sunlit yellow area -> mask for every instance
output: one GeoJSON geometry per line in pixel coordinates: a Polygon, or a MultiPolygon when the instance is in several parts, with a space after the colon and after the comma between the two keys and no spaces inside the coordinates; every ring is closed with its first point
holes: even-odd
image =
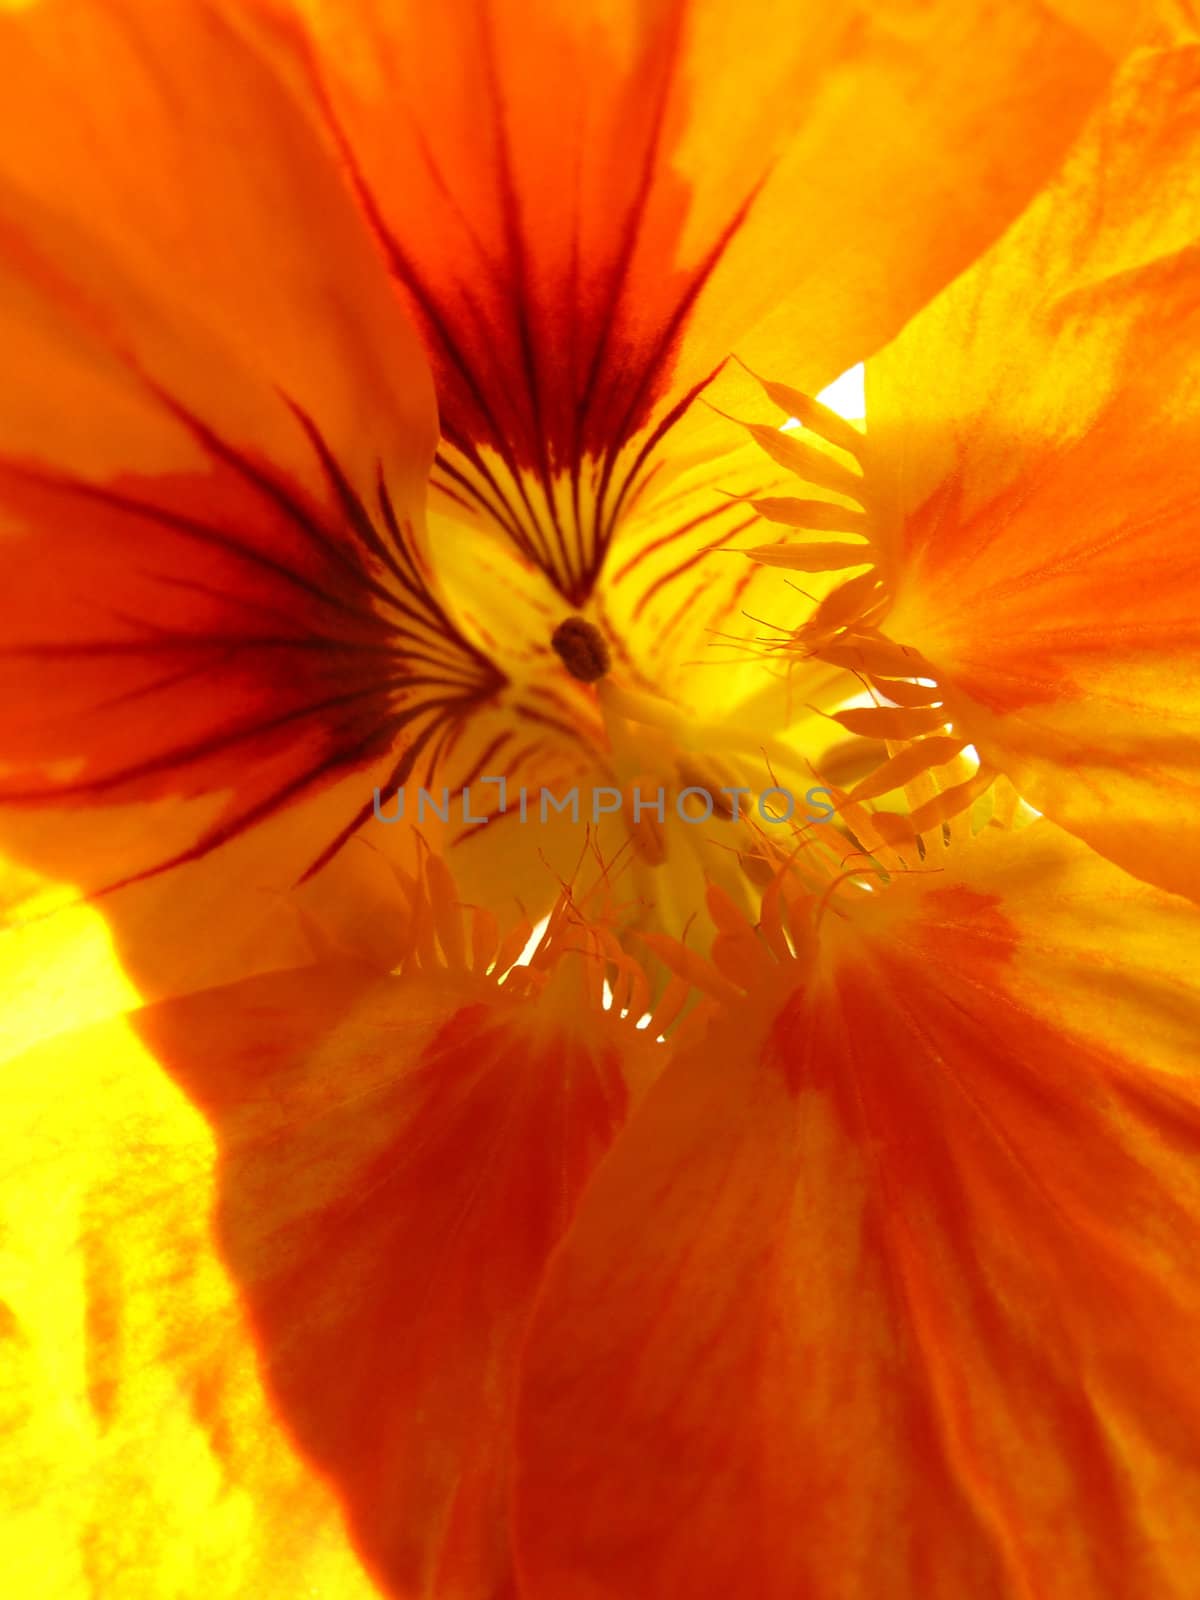
{"type": "Polygon", "coordinates": [[[218,1200],[215,1140],[206,1121],[121,1018],[63,1037],[5,1065],[4,1123],[0,1136],[0,1336],[0,1406],[5,1592],[26,1600],[102,1595],[108,1600],[285,1593],[363,1600],[378,1594],[351,1549],[334,1495],[295,1453],[264,1392],[240,1297],[223,1264],[210,1222],[218,1200]],[[308,1589],[282,1580],[297,1550],[308,1589]],[[284,1520],[276,1527],[261,1512],[272,1501],[284,1520]]]}
{"type": "MultiPolygon", "coordinates": [[[[138,1005],[141,997],[118,958],[106,919],[96,907],[86,904],[71,886],[45,886],[34,894],[28,887],[29,874],[20,872],[21,888],[27,896],[20,923],[0,931],[0,961],[5,976],[3,1002],[0,1008],[0,1060],[4,1060],[47,1036],[82,1026],[138,1005]]],[[[2,874],[6,888],[19,874],[11,867],[2,874]]]]}
{"type": "Polygon", "coordinates": [[[866,415],[865,382],[865,364],[859,363],[849,369],[818,394],[817,398],[826,406],[849,421],[863,421],[866,415]]]}

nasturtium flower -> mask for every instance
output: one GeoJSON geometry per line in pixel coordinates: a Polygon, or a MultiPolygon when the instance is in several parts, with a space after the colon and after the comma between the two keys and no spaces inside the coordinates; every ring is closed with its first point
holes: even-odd
{"type": "MultiPolygon", "coordinates": [[[[1007,223],[1055,163],[1111,70],[1111,37],[1041,4],[775,4],[278,6],[254,1],[44,0],[0,17],[0,212],[6,381],[0,412],[5,677],[0,743],[8,905],[62,913],[62,883],[97,900],[133,984],[154,996],[302,958],[301,932],[283,897],[297,884],[363,946],[400,920],[379,853],[415,864],[413,830],[374,824],[372,789],[432,780],[687,786],[702,755],[735,783],[768,777],[763,754],[789,699],[752,661],[713,666],[712,630],[739,629],[749,570],[719,553],[753,518],[737,494],[773,486],[699,392],[736,345],[747,361],[772,352],[817,387],[885,340],[1007,223]],[[608,642],[617,687],[652,699],[643,722],[571,676],[550,641],[577,612],[608,642]]],[[[506,909],[549,899],[579,848],[574,826],[517,830],[507,821],[467,831],[455,870],[467,893],[506,909]]],[[[676,928],[728,850],[644,836],[634,837],[639,900],[676,928]]],[[[843,692],[837,672],[817,671],[801,700],[827,711],[843,692]]],[[[22,948],[48,960],[62,916],[37,923],[22,948]]],[[[817,731],[792,741],[796,762],[819,752],[817,731]]]]}
{"type": "Polygon", "coordinates": [[[0,322],[15,379],[0,394],[2,894],[22,920],[3,970],[35,995],[6,1048],[0,1141],[0,1555],[15,1593],[53,1600],[319,1595],[329,1600],[1128,1600],[1192,1600],[1200,1539],[1195,1333],[1200,1325],[1200,931],[1185,809],[1195,646],[1188,278],[1195,249],[1196,31],[1181,5],[1105,87],[1137,8],[1078,0],[550,4],[353,0],[40,0],[0,7],[0,322]],[[828,797],[829,819],[520,828],[508,812],[473,830],[384,820],[402,784],[754,785],[804,775],[828,797]],[[811,397],[861,356],[869,356],[866,430],[811,397]],[[92,984],[79,895],[110,928],[125,984],[92,984]],[[1052,177],[1097,94],[1105,103],[1052,177]]]}
{"type": "MultiPolygon", "coordinates": [[[[751,385],[740,369],[721,371],[732,349],[752,366],[790,354],[803,384],[818,389],[879,344],[984,244],[1051,164],[1104,73],[1106,27],[1022,5],[757,5],[499,3],[442,7],[298,0],[282,9],[302,22],[321,109],[433,361],[443,430],[431,483],[429,527],[432,557],[495,648],[513,687],[497,716],[473,719],[493,770],[655,789],[781,782],[807,790],[784,751],[763,747],[785,720],[805,759],[819,756],[830,730],[802,719],[806,706],[829,710],[856,686],[814,673],[790,698],[712,644],[762,605],[745,569],[721,554],[753,521],[739,495],[777,483],[705,402],[729,409],[751,385]],[[639,718],[573,685],[547,646],[565,606],[607,639],[617,680],[666,698],[677,715],[639,718]]],[[[729,828],[667,828],[667,838],[630,836],[639,895],[668,926],[687,920],[705,876],[727,875],[729,828]]],[[[502,844],[477,828],[457,841],[456,874],[471,893],[499,902],[527,887],[542,858],[567,872],[576,840],[513,830],[502,844]]]]}

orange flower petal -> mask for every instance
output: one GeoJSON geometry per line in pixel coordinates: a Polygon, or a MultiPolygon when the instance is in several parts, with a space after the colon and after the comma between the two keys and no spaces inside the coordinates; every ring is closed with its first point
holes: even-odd
{"type": "MultiPolygon", "coordinates": [[[[22,866],[95,892],[201,856],[356,769],[362,776],[309,816],[308,840],[260,834],[257,853],[213,869],[190,906],[250,898],[286,888],[347,832],[406,753],[431,742],[447,717],[501,680],[449,623],[413,557],[437,422],[427,364],[330,152],[273,67],[209,5],[48,0],[0,20],[0,89],[6,132],[0,151],[0,334],[7,366],[0,402],[0,838],[22,866]]],[[[143,966],[156,966],[164,935],[182,961],[179,907],[163,901],[136,934],[143,966]]],[[[121,945],[131,945],[140,913],[113,917],[121,945]]]]}
{"type": "Polygon", "coordinates": [[[1192,1595],[1200,1525],[1195,1340],[1200,1312],[1200,1090],[1194,1070],[1200,1003],[1192,957],[1200,931],[1195,908],[1134,880],[1045,823],[1017,839],[985,834],[940,873],[914,873],[867,897],[852,921],[827,906],[816,966],[789,965],[669,1067],[595,1177],[541,1293],[523,1364],[517,1495],[518,1561],[528,1600],[719,1600],[749,1594],[760,1600],[938,1600],[1192,1595]]]}
{"type": "Polygon", "coordinates": [[[401,498],[427,468],[436,428],[429,386],[414,336],[393,312],[371,240],[343,195],[335,165],[278,72],[215,6],[192,0],[161,8],[129,0],[39,0],[27,10],[0,17],[5,136],[0,158],[5,266],[3,313],[9,376],[1,401],[6,452],[21,460],[78,471],[94,483],[118,474],[209,467],[203,441],[170,408],[153,406],[150,385],[159,385],[179,407],[221,431],[229,447],[256,448],[317,496],[328,492],[327,476],[283,394],[315,421],[356,485],[371,485],[378,456],[385,456],[401,498]]]}
{"type": "Polygon", "coordinates": [[[1200,897],[1200,555],[1195,532],[1200,482],[1200,431],[1193,353],[1200,330],[1195,235],[1200,193],[1200,58],[1194,26],[1174,43],[1134,55],[1061,178],[990,255],[918,318],[868,370],[871,427],[886,496],[898,508],[889,555],[895,603],[883,629],[924,654],[945,686],[956,728],[1036,806],[1135,874],[1200,897]]]}
{"type": "Polygon", "coordinates": [[[573,606],[586,599],[648,468],[648,457],[733,347],[751,358],[766,353],[815,389],[880,343],[1002,227],[1058,157],[1108,70],[1107,55],[1039,3],[850,4],[757,0],[752,5],[504,0],[445,6],[292,0],[309,19],[326,111],[435,361],[444,437],[436,479],[449,501],[480,513],[548,574],[573,606]]]}
{"type": "Polygon", "coordinates": [[[656,1052],[646,1035],[579,1000],[533,1005],[466,973],[380,980],[355,968],[311,967],[196,995],[54,1042],[7,1066],[2,1193],[7,1214],[0,1294],[10,1336],[0,1382],[4,1496],[18,1508],[4,1567],[27,1578],[18,1592],[70,1600],[87,1595],[192,1595],[198,1581],[217,1597],[287,1593],[491,1596],[509,1592],[505,1505],[516,1354],[533,1290],[585,1177],[624,1117],[629,1074],[656,1052]]]}

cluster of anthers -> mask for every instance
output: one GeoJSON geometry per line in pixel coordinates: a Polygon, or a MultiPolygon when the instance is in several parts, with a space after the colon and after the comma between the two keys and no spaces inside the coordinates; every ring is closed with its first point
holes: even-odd
{"type": "MultiPolygon", "coordinates": [[[[763,566],[832,577],[833,583],[800,626],[782,628],[764,647],[794,669],[813,658],[851,672],[862,690],[829,716],[856,741],[861,768],[865,740],[884,744],[885,758],[866,757],[869,770],[843,785],[827,779],[838,822],[833,828],[795,827],[786,843],[765,834],[739,853],[740,876],[749,891],[742,904],[711,880],[705,898],[712,939],[696,941],[647,930],[632,936],[613,892],[618,863],[603,864],[591,891],[564,883],[550,913],[537,924],[522,913],[506,928],[488,907],[463,903],[447,862],[426,849],[413,872],[394,867],[405,905],[403,945],[393,970],[485,983],[507,1000],[536,1000],[538,1012],[595,1019],[598,1013],[659,1040],[701,1027],[713,1007],[778,984],[802,984],[825,917],[843,917],[901,873],[937,871],[958,830],[976,831],[987,819],[1011,827],[1022,821],[1019,797],[955,730],[945,694],[928,662],[884,631],[891,600],[871,481],[869,444],[863,432],[818,401],[783,384],[759,380],[767,397],[787,415],[785,427],[744,423],[757,445],[807,486],[805,497],[750,497],[757,515],[788,530],[780,539],[741,552],[763,566]]],[[[610,663],[602,638],[587,620],[571,616],[551,641],[572,676],[588,683],[606,679],[610,663]]],[[[605,695],[621,693],[605,680],[605,695]]]]}
{"type": "Polygon", "coordinates": [[[535,924],[524,914],[505,929],[491,909],[461,901],[451,870],[441,858],[426,850],[416,871],[395,870],[407,907],[403,947],[395,966],[397,974],[440,974],[486,982],[515,1002],[537,1001],[539,1011],[584,1019],[604,1011],[612,1024],[646,1031],[652,1039],[664,1039],[680,1019],[692,994],[692,985],[683,974],[673,977],[655,998],[642,963],[623,947],[615,931],[621,911],[612,898],[609,874],[602,869],[593,888],[578,893],[574,885],[564,883],[548,916],[535,924]]]}
{"type": "Polygon", "coordinates": [[[967,814],[989,794],[992,819],[1009,826],[1018,818],[1020,803],[1016,791],[989,766],[954,725],[952,707],[934,668],[912,647],[887,636],[886,624],[892,601],[881,509],[872,484],[870,441],[866,435],[821,402],[787,385],[758,379],[768,399],[787,415],[783,427],[743,423],[770,459],[803,482],[807,496],[751,498],[749,502],[764,520],[789,530],[775,541],[740,552],[761,565],[809,574],[846,575],[822,596],[801,626],[783,626],[762,642],[766,651],[796,664],[815,659],[852,671],[864,692],[832,718],[849,733],[885,744],[887,757],[851,787],[845,799],[859,804],[903,792],[906,810],[874,813],[874,831],[893,844],[911,843],[967,814]],[[816,537],[836,532],[836,540],[816,537]]]}

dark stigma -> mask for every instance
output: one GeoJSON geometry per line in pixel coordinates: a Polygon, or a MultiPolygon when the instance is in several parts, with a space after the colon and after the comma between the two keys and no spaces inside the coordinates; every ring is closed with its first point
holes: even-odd
{"type": "Polygon", "coordinates": [[[607,643],[597,627],[580,616],[570,616],[557,627],[551,637],[551,645],[573,678],[586,683],[594,682],[605,676],[610,669],[611,661],[607,643]]]}

